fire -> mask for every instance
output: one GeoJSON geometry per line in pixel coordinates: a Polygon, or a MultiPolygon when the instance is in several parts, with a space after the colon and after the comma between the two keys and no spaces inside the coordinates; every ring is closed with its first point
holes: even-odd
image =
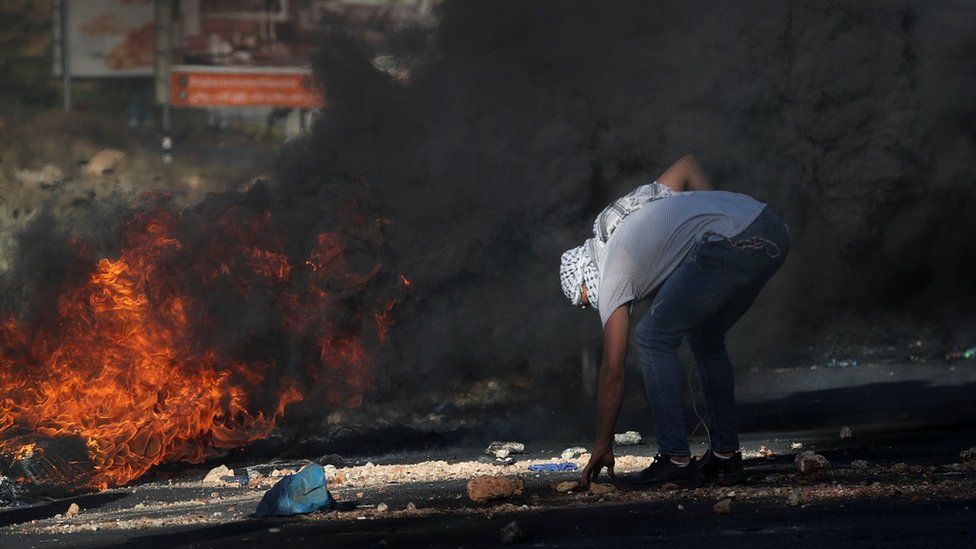
{"type": "Polygon", "coordinates": [[[365,272],[355,272],[346,264],[344,236],[337,231],[315,234],[307,259],[293,261],[283,241],[276,237],[270,213],[230,209],[198,231],[209,238],[187,240],[180,234],[181,215],[160,198],[157,204],[127,221],[119,257],[91,259],[85,241],[71,239],[79,264],[89,264],[86,275],[66,284],[57,299],[57,313],[21,321],[9,316],[0,322],[0,452],[19,459],[39,440],[70,435],[83,441],[93,471],[83,483],[100,487],[123,484],[165,461],[199,462],[269,434],[290,404],[308,399],[336,406],[359,406],[372,381],[367,339],[385,340],[386,330],[369,333],[364,328],[377,313],[389,316],[396,301],[376,303],[374,312],[360,312],[365,288],[382,270],[378,263],[365,272]],[[244,301],[260,299],[263,310],[275,320],[257,334],[273,340],[229,345],[220,338],[236,327],[221,324],[217,296],[244,301]],[[278,363],[297,353],[303,367],[283,372],[278,363]]]}

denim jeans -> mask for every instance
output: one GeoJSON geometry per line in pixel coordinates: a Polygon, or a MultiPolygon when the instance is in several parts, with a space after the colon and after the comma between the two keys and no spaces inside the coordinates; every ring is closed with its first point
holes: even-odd
{"type": "Polygon", "coordinates": [[[672,456],[690,456],[684,415],[683,378],[677,354],[681,340],[687,337],[699,373],[707,414],[706,420],[712,449],[721,452],[739,451],[736,423],[733,368],[725,346],[725,333],[750,307],[763,287],[784,261],[789,251],[788,229],[769,206],[743,232],[731,238],[707,232],[686,259],[663,283],[654,297],[650,309],[636,327],[636,336],[647,396],[652,410],[660,454],[672,456]]]}

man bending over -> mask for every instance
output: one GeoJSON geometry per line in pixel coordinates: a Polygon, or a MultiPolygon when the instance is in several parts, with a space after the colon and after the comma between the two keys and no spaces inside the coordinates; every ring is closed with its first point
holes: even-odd
{"type": "Polygon", "coordinates": [[[659,454],[648,468],[619,480],[632,485],[651,486],[668,482],[695,486],[703,479],[738,481],[743,472],[736,426],[733,369],[725,345],[725,333],[749,309],[760,291],[786,258],[789,248],[788,230],[771,208],[747,195],[714,190],[697,161],[690,155],[681,158],[652,184],[642,186],[604,209],[594,225],[595,237],[562,255],[560,273],[564,293],[577,306],[591,305],[599,311],[605,333],[599,380],[597,432],[590,460],[582,471],[581,485],[589,485],[605,466],[613,477],[612,438],[623,395],[624,370],[633,301],[652,299],[650,308],[635,328],[646,392],[653,414],[659,454]],[[704,392],[710,448],[700,460],[691,460],[685,426],[682,375],[676,349],[687,336],[704,392]]]}

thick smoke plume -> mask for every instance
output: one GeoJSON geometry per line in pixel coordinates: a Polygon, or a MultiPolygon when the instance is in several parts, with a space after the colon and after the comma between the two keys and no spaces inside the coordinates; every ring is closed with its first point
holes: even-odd
{"type": "Polygon", "coordinates": [[[696,153],[719,188],[751,194],[777,208],[789,222],[795,243],[793,256],[744,323],[763,341],[732,337],[736,346],[781,353],[788,340],[843,312],[872,314],[905,308],[932,318],[972,308],[974,284],[962,259],[976,251],[973,233],[976,106],[971,99],[975,83],[976,16],[964,2],[696,2],[468,1],[446,1],[434,48],[409,85],[395,84],[372,67],[351,40],[332,34],[315,63],[331,103],[313,133],[280,159],[281,192],[307,197],[321,180],[366,178],[395,228],[390,245],[399,267],[415,280],[415,298],[396,328],[398,356],[391,375],[424,385],[509,372],[530,372],[542,379],[574,377],[580,349],[600,333],[595,315],[575,311],[563,301],[555,272],[560,252],[584,239],[593,217],[608,201],[653,178],[683,153],[696,153]]]}

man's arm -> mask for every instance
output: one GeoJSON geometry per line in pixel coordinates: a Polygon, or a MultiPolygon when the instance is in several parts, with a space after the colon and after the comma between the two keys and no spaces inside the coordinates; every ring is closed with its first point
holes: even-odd
{"type": "Polygon", "coordinates": [[[599,378],[599,389],[597,407],[597,433],[590,459],[581,475],[581,486],[585,486],[592,480],[596,479],[603,467],[607,467],[609,474],[613,475],[614,458],[612,452],[613,432],[623,399],[624,367],[629,335],[629,307],[625,305],[617,308],[610,316],[604,328],[604,339],[603,354],[599,378]]]}
{"type": "Polygon", "coordinates": [[[714,189],[703,169],[693,155],[689,154],[680,158],[657,179],[657,182],[670,188],[675,191],[695,191],[712,190],[714,189]]]}

